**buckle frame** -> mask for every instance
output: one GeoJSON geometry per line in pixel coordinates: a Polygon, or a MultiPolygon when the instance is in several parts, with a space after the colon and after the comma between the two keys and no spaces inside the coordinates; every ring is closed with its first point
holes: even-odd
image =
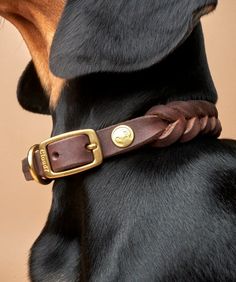
{"type": "MultiPolygon", "coordinates": [[[[81,172],[86,171],[97,166],[101,164],[103,160],[103,156],[99,140],[97,135],[95,131],[91,129],[85,129],[83,130],[78,130],[65,133],[55,136],[44,141],[39,144],[36,148],[38,149],[44,173],[46,180],[51,180],[68,176],[76,174],[81,172]],[[72,137],[79,136],[82,135],[87,135],[89,139],[90,143],[87,148],[93,152],[94,159],[91,163],[84,165],[71,169],[59,172],[54,172],[51,166],[50,161],[47,150],[48,145],[61,140],[66,139],[72,137]]],[[[41,179],[39,177],[35,177],[36,173],[34,168],[35,167],[31,166],[31,174],[36,181],[41,183],[41,179]]],[[[28,161],[32,163],[32,152],[30,155],[30,161],[28,157],[28,161]]],[[[43,181],[44,183],[44,178],[43,181]]]]}

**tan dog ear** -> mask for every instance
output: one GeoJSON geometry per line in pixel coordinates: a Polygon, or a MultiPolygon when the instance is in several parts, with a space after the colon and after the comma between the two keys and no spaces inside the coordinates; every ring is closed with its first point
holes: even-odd
{"type": "Polygon", "coordinates": [[[36,70],[32,61],[31,61],[26,68],[21,77],[18,83],[17,92],[18,101],[23,108],[29,111],[42,114],[50,114],[49,103],[49,99],[46,94],[41,84],[37,74],[36,70]]]}
{"type": "Polygon", "coordinates": [[[52,45],[50,59],[50,67],[54,75],[68,79],[85,74],[96,72],[122,72],[139,70],[150,66],[160,61],[173,51],[180,43],[184,41],[191,32],[201,16],[213,10],[217,4],[217,0],[109,0],[68,0],[61,19],[52,45]]]}

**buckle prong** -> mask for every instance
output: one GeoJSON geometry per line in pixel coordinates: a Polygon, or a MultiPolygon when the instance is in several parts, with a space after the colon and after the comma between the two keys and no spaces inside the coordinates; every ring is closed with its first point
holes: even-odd
{"type": "Polygon", "coordinates": [[[98,146],[95,142],[94,144],[90,144],[85,147],[89,150],[93,150],[92,151],[96,149],[97,149],[98,146]]]}

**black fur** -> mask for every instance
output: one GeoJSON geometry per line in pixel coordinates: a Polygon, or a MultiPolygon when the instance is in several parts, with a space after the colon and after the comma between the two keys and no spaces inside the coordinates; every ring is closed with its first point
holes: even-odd
{"type": "MultiPolygon", "coordinates": [[[[84,281],[97,282],[154,282],[191,281],[232,282],[236,280],[236,142],[228,140],[217,140],[211,137],[200,137],[186,144],[178,144],[162,149],[156,149],[149,146],[122,156],[108,159],[99,167],[81,174],[54,181],[52,206],[46,225],[31,250],[30,263],[30,281],[37,282],[63,281],[70,282],[84,281]]],[[[187,39],[176,49],[163,60],[147,68],[128,73],[120,72],[103,72],[84,75],[69,81],[62,93],[57,107],[53,113],[53,135],[81,128],[99,129],[112,124],[144,114],[153,105],[175,100],[204,99],[215,103],[217,99],[216,91],[209,71],[205,54],[201,27],[199,23],[187,39]]],[[[90,72],[84,65],[80,66],[77,60],[68,62],[73,65],[68,71],[65,57],[57,71],[64,75],[77,75],[81,70],[90,72]]],[[[76,5],[82,1],[68,1],[69,5],[76,5]]],[[[186,1],[171,1],[177,5],[186,1]]],[[[96,54],[103,51],[98,49],[94,56],[96,61],[96,54]]],[[[202,1],[192,1],[197,4],[202,1]]]]}
{"type": "Polygon", "coordinates": [[[50,114],[49,105],[49,98],[43,88],[38,77],[36,70],[32,61],[31,61],[26,68],[21,77],[21,78],[18,83],[17,93],[17,97],[20,104],[23,108],[29,111],[42,114],[50,114]]]}

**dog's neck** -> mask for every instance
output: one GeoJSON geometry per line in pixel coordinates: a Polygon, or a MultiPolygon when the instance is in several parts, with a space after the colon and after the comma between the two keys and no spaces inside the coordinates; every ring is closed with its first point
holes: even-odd
{"type": "Polygon", "coordinates": [[[58,105],[54,114],[54,134],[60,133],[81,128],[92,128],[97,129],[144,114],[153,105],[175,100],[183,100],[198,99],[216,102],[217,97],[216,92],[208,67],[202,34],[200,25],[193,32],[190,36],[175,52],[162,62],[148,69],[132,73],[104,73],[88,75],[71,81],[62,93],[58,105]]]}
{"type": "MultiPolygon", "coordinates": [[[[164,61],[148,69],[133,73],[119,74],[104,73],[88,75],[71,81],[61,94],[58,105],[53,115],[53,135],[78,129],[87,128],[98,129],[142,115],[154,105],[174,100],[201,99],[216,102],[216,92],[207,65],[203,43],[200,30],[196,29],[185,43],[164,61]]],[[[122,232],[129,235],[129,230],[122,231],[132,225],[131,221],[123,224],[128,217],[132,221],[133,216],[130,210],[130,198],[133,205],[144,199],[138,196],[148,192],[152,186],[146,180],[151,175],[157,184],[159,173],[167,174],[171,172],[172,157],[176,147],[161,151],[157,154],[155,148],[147,147],[121,157],[110,158],[98,168],[63,179],[55,181],[53,189],[53,202],[49,219],[44,230],[70,240],[79,239],[81,262],[81,273],[87,274],[92,266],[88,263],[93,260],[100,248],[106,248],[110,233],[115,238],[122,232]],[[92,244],[94,246],[93,253],[89,251],[92,244]],[[169,164],[163,166],[163,161],[169,164]],[[139,180],[141,184],[135,185],[139,180]]],[[[176,165],[182,164],[184,158],[177,158],[176,165]]],[[[116,245],[111,244],[110,250],[116,252],[116,245]]],[[[106,262],[107,270],[112,266],[106,262]]],[[[158,205],[155,200],[155,210],[158,205]]],[[[150,200],[145,200],[150,205],[150,200]]]]}
{"type": "MultiPolygon", "coordinates": [[[[155,153],[154,148],[148,147],[126,155],[125,157],[111,158],[100,167],[86,172],[55,181],[53,189],[53,201],[48,220],[43,232],[51,235],[52,245],[59,240],[69,242],[75,247],[69,249],[67,244],[63,245],[67,248],[60,253],[65,256],[75,258],[77,268],[77,258],[80,257],[81,281],[87,281],[86,275],[93,269],[93,273],[103,273],[102,267],[107,270],[108,275],[113,266],[112,261],[106,259],[116,256],[120,249],[125,248],[136,218],[142,218],[144,211],[152,217],[152,210],[158,213],[157,208],[162,205],[158,200],[159,196],[158,189],[162,190],[166,183],[161,179],[160,174],[165,175],[165,179],[169,178],[169,174],[173,171],[172,162],[176,168],[184,163],[185,155],[182,151],[178,151],[179,157],[172,160],[175,147],[155,153]],[[104,250],[108,253],[104,256],[98,257],[104,250]],[[155,183],[150,185],[149,177],[155,183]],[[94,263],[99,258],[99,265],[94,263]],[[157,197],[152,202],[152,196],[157,197]],[[142,208],[139,214],[139,204],[142,208]]],[[[208,69],[200,26],[199,26],[183,44],[171,55],[163,61],[146,70],[130,73],[97,73],[81,77],[70,81],[62,91],[58,104],[53,114],[53,135],[84,128],[99,129],[143,114],[154,105],[176,100],[201,99],[216,102],[216,92],[208,69]]],[[[33,252],[31,258],[32,262],[37,260],[37,254],[33,252]]],[[[55,275],[60,275],[65,270],[61,267],[55,275]]],[[[75,277],[67,281],[77,281],[75,277]]],[[[188,156],[190,159],[190,151],[188,150],[188,156]]],[[[103,279],[109,281],[108,276],[103,279]]],[[[51,269],[51,274],[56,270],[51,269]]],[[[135,231],[140,227],[136,226],[135,231]]]]}

